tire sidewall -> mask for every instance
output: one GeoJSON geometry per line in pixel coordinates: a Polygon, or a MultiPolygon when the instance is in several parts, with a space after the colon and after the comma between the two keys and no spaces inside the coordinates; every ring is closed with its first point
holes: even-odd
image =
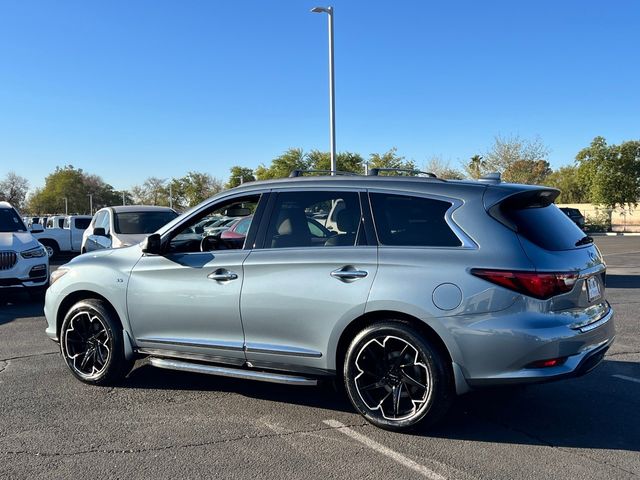
{"type": "Polygon", "coordinates": [[[346,353],[344,365],[344,382],[349,398],[356,409],[367,421],[383,429],[398,431],[410,430],[420,425],[431,424],[438,420],[449,407],[450,379],[441,356],[433,346],[421,335],[407,324],[393,321],[388,321],[371,325],[360,332],[352,341],[346,353]],[[407,419],[401,420],[390,420],[383,418],[379,411],[373,411],[369,409],[360,397],[355,385],[355,378],[358,372],[355,362],[358,354],[364,345],[371,340],[383,336],[394,336],[410,343],[424,360],[431,382],[431,387],[427,400],[419,409],[417,414],[407,419]]]}

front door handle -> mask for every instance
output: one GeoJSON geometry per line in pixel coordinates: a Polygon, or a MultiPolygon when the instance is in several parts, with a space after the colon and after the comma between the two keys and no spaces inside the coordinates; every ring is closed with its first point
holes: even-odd
{"type": "Polygon", "coordinates": [[[218,269],[207,276],[209,279],[217,281],[227,281],[234,280],[238,278],[237,274],[224,269],[218,269]]]}
{"type": "Polygon", "coordinates": [[[368,274],[368,272],[363,270],[358,270],[350,266],[348,266],[331,272],[330,275],[334,278],[345,281],[350,280],[354,280],[366,277],[368,274]]]}

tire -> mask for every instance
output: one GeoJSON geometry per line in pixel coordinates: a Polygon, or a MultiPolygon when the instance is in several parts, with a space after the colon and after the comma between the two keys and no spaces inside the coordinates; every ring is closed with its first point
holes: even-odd
{"type": "Polygon", "coordinates": [[[133,362],[126,359],[124,355],[124,342],[122,334],[122,328],[116,316],[104,301],[96,299],[87,299],[77,302],[67,313],[62,324],[60,336],[60,346],[63,357],[72,374],[82,382],[95,385],[112,385],[126,376],[133,366],[133,362]]]}
{"type": "Polygon", "coordinates": [[[346,353],[344,365],[344,383],[349,399],[358,412],[368,421],[378,427],[394,431],[406,431],[419,427],[426,427],[434,424],[448,411],[453,399],[453,378],[445,360],[436,348],[422,335],[408,324],[400,321],[386,321],[371,325],[360,332],[352,341],[346,353]]]}
{"type": "Polygon", "coordinates": [[[45,241],[43,242],[39,242],[44,246],[47,251],[48,256],[49,260],[51,260],[58,256],[60,251],[58,246],[56,242],[49,241],[45,241]]]}

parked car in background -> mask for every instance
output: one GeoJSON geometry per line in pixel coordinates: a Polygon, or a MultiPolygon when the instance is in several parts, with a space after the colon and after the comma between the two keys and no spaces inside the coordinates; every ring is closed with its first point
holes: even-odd
{"type": "Polygon", "coordinates": [[[24,289],[33,294],[43,293],[48,284],[49,276],[49,264],[46,250],[32,235],[16,210],[7,202],[0,202],[0,304],[6,300],[6,289],[24,289]]]}
{"type": "Polygon", "coordinates": [[[605,296],[605,260],[590,239],[552,203],[560,191],[549,187],[500,183],[495,177],[474,181],[451,181],[428,177],[335,176],[280,179],[246,184],[223,192],[159,229],[138,246],[77,257],[53,273],[45,301],[46,335],[61,343],[62,358],[76,379],[98,386],[116,382],[130,371],[136,358],[149,357],[149,364],[161,368],[296,385],[315,385],[319,379],[340,379],[355,409],[374,425],[391,430],[404,430],[441,419],[455,395],[486,386],[550,381],[586,374],[602,361],[615,336],[613,311],[605,296]],[[217,216],[241,217],[237,243],[206,235],[199,222],[217,216]],[[330,211],[336,205],[331,234],[316,239],[313,213],[330,211]]]}
{"type": "Polygon", "coordinates": [[[81,246],[83,233],[88,226],[92,217],[88,215],[72,215],[64,217],[63,228],[53,228],[35,232],[32,225],[32,232],[38,241],[46,248],[49,258],[53,259],[61,253],[79,253],[81,246]]]}
{"type": "Polygon", "coordinates": [[[575,208],[561,207],[560,210],[572,220],[579,228],[584,229],[585,225],[585,218],[580,211],[580,210],[575,208]]]}
{"type": "Polygon", "coordinates": [[[47,220],[45,226],[46,229],[57,228],[62,228],[64,227],[64,223],[67,216],[65,215],[55,215],[47,218],[47,220]]]}
{"type": "Polygon", "coordinates": [[[170,207],[136,205],[106,207],[97,211],[83,235],[81,249],[82,253],[105,249],[125,247],[136,244],[145,239],[147,235],[154,232],[179,215],[170,207]]]}

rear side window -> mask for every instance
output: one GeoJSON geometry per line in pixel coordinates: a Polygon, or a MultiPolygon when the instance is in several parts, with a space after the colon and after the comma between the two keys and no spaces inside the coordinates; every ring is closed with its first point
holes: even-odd
{"type": "Polygon", "coordinates": [[[448,225],[445,219],[445,214],[452,204],[445,201],[419,197],[377,193],[371,193],[370,198],[379,241],[382,245],[399,246],[454,247],[462,246],[461,242],[448,225]]]}
{"type": "Polygon", "coordinates": [[[502,208],[503,215],[514,224],[518,233],[537,245],[547,250],[554,251],[567,250],[576,248],[578,243],[585,235],[583,231],[566,215],[554,203],[547,206],[537,206],[526,208],[502,208]]]}
{"type": "Polygon", "coordinates": [[[82,230],[86,229],[89,225],[91,221],[91,219],[89,218],[76,218],[75,221],[75,227],[78,229],[82,229],[82,230]]]}

